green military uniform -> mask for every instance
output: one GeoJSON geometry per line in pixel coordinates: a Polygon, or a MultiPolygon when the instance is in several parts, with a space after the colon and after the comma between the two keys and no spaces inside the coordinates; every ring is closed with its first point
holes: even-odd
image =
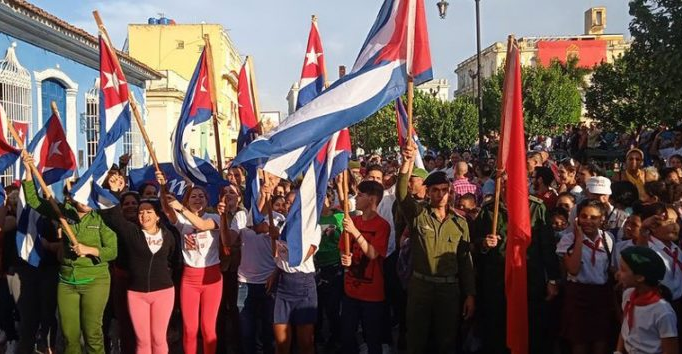
{"type": "Polygon", "coordinates": [[[415,201],[407,190],[409,175],[399,174],[396,191],[399,210],[404,216],[411,235],[411,250],[413,273],[408,286],[407,313],[407,352],[414,354],[426,353],[430,345],[429,340],[435,340],[435,347],[439,353],[455,352],[459,321],[462,315],[460,300],[461,296],[475,296],[475,279],[470,251],[469,234],[466,220],[450,212],[441,222],[428,204],[415,201]]]}
{"type": "MultiPolygon", "coordinates": [[[[480,213],[473,226],[472,239],[475,245],[474,260],[477,269],[478,281],[477,313],[479,314],[479,326],[485,353],[499,354],[508,352],[506,345],[506,299],[504,295],[506,237],[508,217],[505,205],[501,203],[498,218],[497,233],[500,237],[497,247],[486,252],[482,248],[486,235],[491,233],[494,202],[488,202],[483,205],[480,213]]],[[[550,352],[545,347],[546,332],[547,328],[545,302],[547,281],[560,279],[558,259],[556,255],[552,229],[548,223],[546,207],[541,199],[530,195],[531,242],[527,250],[527,261],[529,312],[529,343],[530,353],[544,354],[550,352]]]]}
{"type": "MultiPolygon", "coordinates": [[[[65,343],[64,353],[69,354],[81,353],[80,337],[82,332],[87,352],[93,354],[104,354],[104,342],[102,330],[103,312],[109,296],[110,286],[110,276],[107,263],[117,258],[117,239],[115,234],[104,222],[100,215],[95,210],[80,218],[73,205],[67,204],[61,207],[62,213],[69,223],[79,243],[83,245],[98,248],[99,257],[80,257],[72,251],[68,237],[63,237],[63,256],[61,260],[59,275],[60,279],[57,291],[58,310],[65,343]]],[[[48,218],[57,219],[57,216],[47,201],[38,197],[33,181],[23,181],[23,187],[27,204],[48,218]]]]}

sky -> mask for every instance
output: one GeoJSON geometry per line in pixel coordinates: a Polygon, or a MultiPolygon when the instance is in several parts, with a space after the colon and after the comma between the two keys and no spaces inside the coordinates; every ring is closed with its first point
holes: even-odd
{"type": "MultiPolygon", "coordinates": [[[[145,23],[149,17],[158,17],[159,12],[179,23],[217,23],[223,25],[242,56],[251,55],[254,60],[262,111],[279,110],[285,117],[287,108],[286,96],[292,84],[299,79],[305,53],[311,15],[316,13],[330,81],[338,78],[338,65],[345,65],[350,69],[376,17],[382,1],[378,0],[164,0],[28,0],[47,11],[91,33],[96,34],[96,26],[91,12],[98,9],[116,46],[121,49],[127,35],[127,23],[145,23]]],[[[481,43],[484,48],[497,41],[504,42],[510,33],[519,37],[528,36],[575,35],[583,33],[583,12],[592,6],[607,6],[607,33],[623,33],[629,37],[628,26],[630,17],[626,0],[480,0],[481,43]]],[[[475,19],[475,0],[451,0],[446,19],[439,18],[435,0],[424,0],[430,41],[434,78],[447,78],[451,84],[450,98],[457,85],[454,70],[459,62],[475,54],[476,48],[475,19]]]]}

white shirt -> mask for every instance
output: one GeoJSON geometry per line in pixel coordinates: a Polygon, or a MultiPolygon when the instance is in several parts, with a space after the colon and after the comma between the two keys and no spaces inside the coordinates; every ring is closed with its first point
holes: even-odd
{"type": "Polygon", "coordinates": [[[377,213],[385,220],[389,223],[390,229],[386,258],[394,252],[396,248],[394,219],[393,214],[393,206],[396,199],[395,192],[395,186],[394,186],[386,190],[385,189],[382,199],[377,208],[377,213]]]}
{"type": "Polygon", "coordinates": [[[271,240],[269,234],[256,234],[256,232],[248,228],[244,228],[239,231],[241,242],[242,256],[238,271],[238,282],[254,284],[265,284],[268,278],[272,273],[276,267],[272,252],[271,240]]]}
{"type": "MultiPolygon", "coordinates": [[[[614,240],[612,234],[600,230],[599,235],[600,243],[598,249],[595,253],[595,261],[593,266],[592,259],[593,250],[588,246],[584,244],[574,245],[574,236],[573,232],[565,232],[556,247],[556,253],[561,257],[572,251],[573,247],[582,247],[581,262],[580,270],[576,276],[567,273],[567,280],[570,281],[585,284],[595,284],[600,285],[606,283],[608,279],[609,263],[609,258],[608,253],[613,251],[614,240]],[[608,252],[605,246],[605,242],[608,248],[608,252]]],[[[595,244],[585,236],[584,241],[593,245],[595,244]]]]}
{"type": "MultiPolygon", "coordinates": [[[[198,232],[188,219],[179,213],[177,213],[178,220],[175,226],[183,237],[182,243],[182,252],[185,265],[195,268],[204,268],[215,265],[220,263],[219,254],[220,233],[218,228],[211,230],[198,232]]],[[[210,213],[205,213],[201,218],[205,220],[210,219],[214,221],[216,226],[220,225],[220,219],[219,215],[210,213]]]]}
{"type": "MultiPolygon", "coordinates": [[[[632,329],[629,328],[628,321],[625,317],[621,326],[621,334],[623,338],[626,351],[630,354],[658,354],[663,353],[661,343],[661,338],[668,338],[677,337],[677,321],[675,313],[670,304],[662,299],[655,303],[644,306],[635,306],[633,313],[634,321],[632,329]]],[[[623,294],[622,307],[624,309],[634,289],[630,288],[625,290],[623,294]]]]}
{"type": "MultiPolygon", "coordinates": [[[[277,253],[275,258],[275,262],[278,268],[287,273],[315,273],[314,257],[312,256],[308,257],[308,259],[302,262],[299,266],[293,267],[289,265],[288,257],[288,250],[287,243],[281,240],[277,240],[276,245],[277,249],[277,253]]],[[[316,246],[319,246],[319,241],[321,238],[321,232],[318,237],[316,246]]],[[[306,253],[309,250],[305,250],[306,253]]]]}
{"type": "Polygon", "coordinates": [[[161,229],[159,229],[156,234],[151,234],[144,230],[142,230],[144,234],[149,248],[152,254],[154,254],[158,252],[158,251],[161,247],[163,243],[163,237],[161,229]]]}
{"type": "Polygon", "coordinates": [[[662,282],[663,286],[664,285],[671,291],[673,300],[676,300],[682,297],[682,269],[679,268],[682,264],[682,250],[673,243],[671,247],[667,247],[663,242],[652,236],[649,241],[649,248],[653,249],[662,259],[666,267],[666,272],[662,282]],[[675,262],[673,257],[674,253],[677,253],[677,262],[675,262]]]}
{"type": "Polygon", "coordinates": [[[248,218],[247,214],[245,210],[238,210],[234,215],[233,219],[230,226],[230,229],[236,232],[240,232],[239,231],[247,226],[248,218]]]}

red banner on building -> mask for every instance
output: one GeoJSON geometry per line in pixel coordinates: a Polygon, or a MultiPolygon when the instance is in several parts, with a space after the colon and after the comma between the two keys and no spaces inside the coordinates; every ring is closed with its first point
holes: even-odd
{"type": "Polygon", "coordinates": [[[569,57],[574,56],[579,59],[578,66],[581,67],[590,68],[606,60],[607,48],[607,42],[604,40],[560,40],[556,41],[538,41],[537,46],[537,63],[547,67],[553,59],[557,59],[564,64],[569,57]]]}

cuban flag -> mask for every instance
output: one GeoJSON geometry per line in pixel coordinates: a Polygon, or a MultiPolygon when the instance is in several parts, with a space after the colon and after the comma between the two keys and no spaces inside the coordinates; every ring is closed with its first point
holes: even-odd
{"type": "MultiPolygon", "coordinates": [[[[76,159],[69,145],[57,114],[51,116],[42,129],[37,132],[26,150],[34,156],[34,163],[47,185],[53,184],[71,176],[76,169],[76,159]]],[[[50,227],[49,222],[36,211],[27,207],[22,186],[19,195],[17,210],[18,218],[16,236],[16,243],[19,256],[31,265],[37,267],[40,262],[42,251],[42,245],[39,241],[45,227],[50,227]]]]}
{"type": "Polygon", "coordinates": [[[7,132],[7,127],[6,122],[9,120],[3,106],[0,103],[0,134],[1,132],[0,141],[0,171],[4,171],[16,162],[19,156],[20,156],[21,150],[15,148],[6,140],[7,132]]]}
{"type": "Polygon", "coordinates": [[[295,199],[287,216],[286,223],[280,239],[287,244],[289,265],[293,267],[299,266],[303,261],[311,245],[318,246],[321,238],[321,230],[318,222],[320,217],[329,180],[334,178],[347,168],[351,149],[350,136],[347,128],[332,135],[331,139],[318,152],[304,175],[300,189],[296,193],[295,199]]]}
{"type": "Polygon", "coordinates": [[[212,166],[210,162],[192,155],[188,145],[192,131],[201,124],[209,120],[213,114],[213,107],[209,77],[209,71],[205,46],[188,87],[181,111],[180,117],[171,138],[173,148],[172,155],[172,163],[177,173],[193,183],[204,186],[213,180],[221,179],[220,173],[212,166]]]}
{"type": "Polygon", "coordinates": [[[97,153],[90,167],[83,174],[71,191],[72,198],[79,203],[86,204],[93,208],[109,208],[119,203],[115,196],[101,186],[110,168],[115,162],[115,143],[131,128],[130,96],[129,89],[123,72],[116,59],[116,55],[105,39],[100,35],[99,39],[100,49],[100,102],[99,106],[100,136],[97,153]]]}
{"type": "Polygon", "coordinates": [[[324,89],[326,73],[322,44],[317,26],[317,21],[313,19],[310,30],[305,58],[304,60],[297,99],[296,110],[307,104],[321,93],[324,89]]]}
{"type": "Polygon", "coordinates": [[[241,68],[238,78],[238,111],[240,122],[240,130],[237,143],[237,152],[241,151],[259,135],[259,131],[260,125],[254,109],[254,99],[251,87],[252,87],[250,71],[251,60],[247,57],[246,61],[241,68]]]}
{"type": "MultiPolygon", "coordinates": [[[[395,102],[397,132],[399,145],[402,149],[408,141],[407,139],[408,131],[408,116],[404,105],[401,98],[398,98],[395,102]]],[[[424,169],[424,164],[422,158],[425,153],[425,149],[420,142],[415,129],[412,129],[412,138],[417,147],[417,153],[415,159],[415,166],[424,169]]]]}
{"type": "Polygon", "coordinates": [[[432,79],[431,61],[423,0],[385,0],[377,18],[357,58],[352,72],[340,79],[314,99],[284,120],[278,127],[255,140],[246,148],[237,155],[234,164],[252,163],[258,159],[278,160],[278,163],[271,163],[268,171],[283,178],[294,178],[304,172],[321,147],[328,141],[333,133],[363,120],[384,106],[392,102],[406,92],[408,77],[412,77],[416,85],[432,79]]]}

